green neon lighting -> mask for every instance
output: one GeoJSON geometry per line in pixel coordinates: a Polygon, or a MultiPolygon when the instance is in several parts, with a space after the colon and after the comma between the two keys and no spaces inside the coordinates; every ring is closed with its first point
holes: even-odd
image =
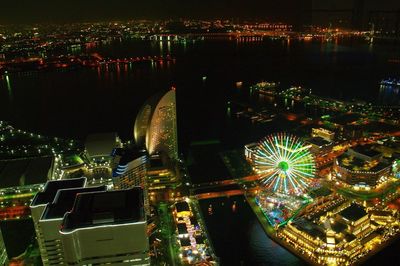
{"type": "Polygon", "coordinates": [[[285,161],[281,161],[278,165],[278,166],[282,171],[286,172],[289,168],[289,164],[285,161]]]}

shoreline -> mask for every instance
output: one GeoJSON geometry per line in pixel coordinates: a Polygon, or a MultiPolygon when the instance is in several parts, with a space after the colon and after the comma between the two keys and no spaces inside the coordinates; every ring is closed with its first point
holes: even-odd
{"type": "Polygon", "coordinates": [[[368,262],[369,259],[376,255],[387,247],[391,246],[395,241],[400,239],[400,233],[397,233],[396,235],[392,237],[388,240],[381,244],[376,248],[372,250],[366,255],[361,258],[352,264],[350,265],[362,265],[367,262],[368,262]]]}
{"type": "Polygon", "coordinates": [[[294,255],[299,258],[304,262],[305,262],[310,265],[316,265],[314,266],[321,265],[309,258],[304,256],[295,249],[279,238],[274,234],[276,232],[274,228],[270,225],[266,219],[265,220],[259,219],[264,217],[262,213],[263,212],[257,212],[258,205],[245,194],[245,197],[247,202],[250,206],[256,216],[258,221],[269,238],[278,244],[283,248],[287,250],[294,255]]]}
{"type": "MultiPolygon", "coordinates": [[[[270,225],[266,219],[264,220],[264,216],[261,211],[261,209],[259,213],[257,210],[258,206],[253,200],[245,194],[246,201],[250,206],[257,218],[264,231],[269,238],[287,250],[291,253],[305,262],[310,265],[320,265],[315,261],[310,258],[305,256],[297,250],[295,249],[286,242],[282,240],[275,235],[275,229],[270,225]]],[[[398,233],[389,239],[372,250],[366,255],[354,262],[350,264],[355,266],[362,265],[375,255],[382,251],[387,247],[393,244],[395,241],[400,239],[400,233],[398,233]]]]}

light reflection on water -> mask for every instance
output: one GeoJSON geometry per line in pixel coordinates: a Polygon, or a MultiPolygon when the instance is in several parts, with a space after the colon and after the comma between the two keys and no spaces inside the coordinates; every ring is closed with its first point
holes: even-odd
{"type": "Polygon", "coordinates": [[[199,201],[200,203],[204,218],[216,252],[220,259],[222,265],[261,265],[275,265],[279,266],[290,265],[305,265],[302,261],[280,246],[270,239],[265,233],[251,209],[242,195],[228,198],[219,198],[199,201]],[[212,207],[212,213],[209,212],[210,203],[212,207]]]}
{"type": "MultiPolygon", "coordinates": [[[[245,87],[261,80],[281,82],[282,87],[298,85],[313,89],[314,93],[322,96],[349,99],[360,97],[366,100],[377,100],[379,93],[379,81],[386,77],[395,77],[400,75],[398,65],[386,63],[388,59],[400,57],[399,47],[377,46],[371,51],[365,42],[342,41],[338,43],[290,41],[239,42],[231,41],[168,42],[133,41],[125,40],[121,42],[113,41],[93,44],[82,48],[82,52],[90,54],[97,53],[106,58],[121,58],[157,56],[170,54],[177,61],[153,62],[140,62],[127,65],[122,64],[118,67],[113,64],[91,69],[76,69],[69,71],[48,71],[10,75],[10,82],[12,89],[12,103],[8,96],[9,92],[4,75],[1,83],[0,112],[0,120],[6,120],[21,128],[61,137],[84,138],[88,132],[117,131],[123,139],[132,138],[132,124],[139,108],[147,98],[159,91],[168,89],[173,85],[177,87],[178,98],[180,141],[185,145],[194,139],[203,139],[221,135],[225,131],[223,120],[227,110],[223,107],[230,98],[234,84],[238,81],[242,81],[245,87]],[[204,75],[208,79],[203,82],[204,75]]],[[[258,137],[254,135],[252,141],[258,137]]]]}
{"type": "Polygon", "coordinates": [[[251,265],[272,265],[276,266],[299,265],[307,265],[301,261],[279,245],[266,236],[256,217],[253,218],[255,219],[251,219],[248,229],[248,235],[250,244],[250,251],[251,265]]]}

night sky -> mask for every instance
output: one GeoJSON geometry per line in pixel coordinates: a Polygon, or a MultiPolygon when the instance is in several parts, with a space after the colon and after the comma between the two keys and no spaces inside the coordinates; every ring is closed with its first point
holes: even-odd
{"type": "Polygon", "coordinates": [[[304,4],[312,0],[281,0],[277,1],[261,0],[146,0],[142,1],[134,0],[15,0],[2,1],[0,8],[1,10],[0,23],[56,22],[85,21],[93,21],[105,19],[119,19],[142,18],[154,19],[177,18],[269,18],[275,20],[293,20],[300,9],[310,5],[304,4]]]}
{"type": "Polygon", "coordinates": [[[400,0],[383,0],[379,1],[373,0],[2,0],[0,6],[0,24],[19,24],[37,22],[62,22],[116,20],[120,20],[140,18],[153,19],[204,18],[214,18],[265,19],[292,23],[297,21],[309,11],[313,9],[351,9],[354,4],[362,2],[367,9],[400,10],[400,0]]]}

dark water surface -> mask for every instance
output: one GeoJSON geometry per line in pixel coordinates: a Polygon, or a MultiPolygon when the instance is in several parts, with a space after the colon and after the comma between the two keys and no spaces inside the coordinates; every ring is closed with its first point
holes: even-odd
{"type": "Polygon", "coordinates": [[[250,207],[245,200],[243,196],[234,196],[236,197],[211,199],[200,201],[200,205],[213,243],[215,251],[219,257],[222,265],[258,265],[263,266],[272,265],[277,266],[296,265],[306,265],[306,264],[283,248],[268,238],[250,207]],[[207,210],[212,206],[212,214],[207,210]],[[235,203],[235,209],[231,208],[235,203]]]}
{"type": "Polygon", "coordinates": [[[176,62],[136,63],[117,67],[84,69],[18,74],[11,74],[0,79],[0,119],[10,121],[18,127],[64,137],[84,138],[88,132],[107,131],[117,131],[125,139],[131,138],[134,118],[143,101],[156,92],[169,89],[171,85],[177,86],[180,142],[184,145],[193,140],[219,136],[223,130],[221,122],[225,115],[226,103],[232,93],[236,81],[243,81],[244,86],[263,80],[270,81],[280,81],[282,86],[301,85],[312,88],[313,92],[320,95],[348,99],[357,98],[372,101],[378,99],[379,89],[378,83],[383,78],[400,76],[400,65],[387,62],[393,58],[400,58],[400,48],[389,46],[370,46],[358,40],[344,40],[337,43],[331,43],[272,40],[261,42],[211,41],[179,43],[162,43],[129,40],[102,45],[92,48],[87,52],[97,52],[104,56],[116,58],[163,55],[169,54],[176,58],[176,62]],[[203,82],[203,75],[208,78],[203,82]]]}

